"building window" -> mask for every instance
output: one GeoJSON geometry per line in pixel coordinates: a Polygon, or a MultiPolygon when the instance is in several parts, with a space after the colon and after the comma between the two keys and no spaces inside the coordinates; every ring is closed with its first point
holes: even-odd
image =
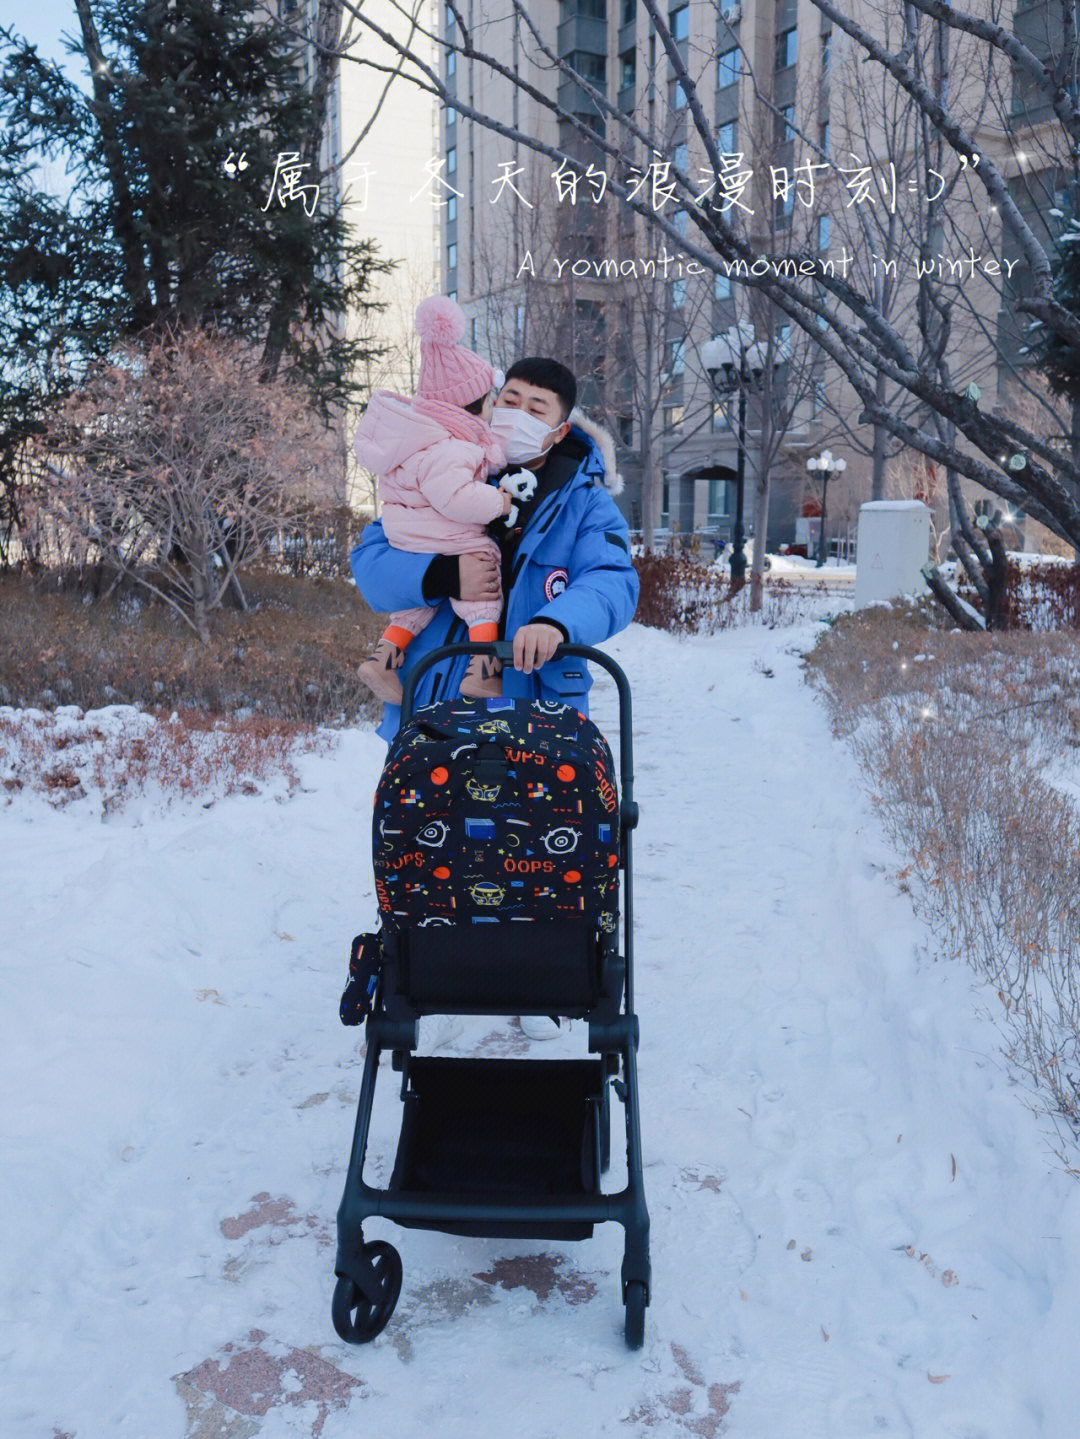
{"type": "Polygon", "coordinates": [[[447,161],[446,168],[448,173],[452,174],[456,173],[457,167],[457,154],[456,147],[450,147],[447,152],[447,161]]]}
{"type": "Polygon", "coordinates": [[[821,69],[823,75],[827,75],[831,69],[832,51],[832,37],[830,31],[821,35],[821,69]]]}
{"type": "Polygon", "coordinates": [[[823,409],[825,404],[825,385],[823,380],[815,380],[813,383],[811,401],[812,415],[815,416],[819,415],[823,409]]]}
{"type": "Polygon", "coordinates": [[[471,348],[475,351],[477,346],[478,338],[478,320],[474,315],[470,322],[470,342],[471,348]]]}
{"type": "Polygon", "coordinates": [[[620,54],[620,87],[624,89],[634,86],[636,82],[636,50],[629,50],[620,54]]]}
{"type": "Polygon", "coordinates": [[[780,107],[775,118],[775,125],[774,136],[776,143],[785,143],[795,138],[795,108],[793,103],[780,107]]]}
{"type": "Polygon", "coordinates": [[[821,151],[824,156],[830,155],[830,125],[828,121],[820,123],[819,132],[819,146],[821,151]]]}
{"type": "Polygon", "coordinates": [[[726,300],[730,298],[732,293],[732,289],[730,276],[725,272],[717,272],[715,276],[714,291],[715,298],[718,300],[726,300]]]}
{"type": "Polygon", "coordinates": [[[774,213],[777,226],[786,228],[790,223],[794,208],[794,186],[788,186],[786,192],[777,196],[774,213]]]}
{"type": "Polygon", "coordinates": [[[687,286],[685,279],[680,279],[673,282],[671,286],[671,303],[673,309],[682,309],[685,303],[687,286]]]}
{"type": "Polygon", "coordinates": [[[678,110],[685,108],[687,104],[687,95],[680,81],[676,81],[674,85],[673,92],[672,105],[673,109],[678,110]]]}
{"type": "Polygon", "coordinates": [[[570,65],[579,75],[597,88],[602,88],[605,82],[606,68],[605,57],[587,52],[576,52],[569,57],[570,65]]]}
{"type": "Polygon", "coordinates": [[[776,41],[776,62],[775,67],[778,71],[792,66],[796,63],[797,43],[797,29],[793,27],[778,33],[776,41]]]}
{"type": "Polygon", "coordinates": [[[673,163],[676,168],[685,172],[687,168],[689,152],[687,144],[684,142],[677,145],[673,153],[673,163]]]}
{"type": "Polygon", "coordinates": [[[670,406],[663,409],[663,428],[666,433],[674,431],[683,421],[685,410],[685,406],[670,406]]]}
{"type": "Polygon", "coordinates": [[[447,266],[448,270],[454,270],[457,266],[457,246],[456,242],[451,242],[447,247],[447,266]]]}
{"type": "Polygon", "coordinates": [[[448,298],[456,302],[458,297],[456,289],[448,291],[448,298]]]}
{"type": "MultiPolygon", "coordinates": [[[[685,339],[680,339],[668,341],[669,349],[669,372],[672,377],[681,376],[685,370],[685,339]]],[[[681,409],[679,416],[681,421],[681,409]]]]}
{"type": "Polygon", "coordinates": [[[730,85],[738,83],[741,72],[741,51],[735,46],[720,53],[717,58],[717,88],[722,89],[730,85]]]}
{"type": "Polygon", "coordinates": [[[453,223],[457,218],[457,196],[452,194],[447,198],[446,209],[446,219],[447,223],[453,223]]]}
{"type": "Polygon", "coordinates": [[[617,430],[620,443],[626,446],[633,446],[633,416],[628,414],[617,415],[617,430]]]}
{"type": "Polygon", "coordinates": [[[708,483],[708,522],[713,523],[727,517],[729,513],[728,500],[728,482],[718,478],[709,478],[708,483]]]}
{"type": "Polygon", "coordinates": [[[687,4],[669,13],[669,26],[672,37],[675,41],[680,41],[688,38],[689,32],[689,5],[687,4]]]}
{"type": "Polygon", "coordinates": [[[448,107],[446,114],[446,124],[448,128],[453,127],[456,123],[456,109],[453,107],[448,107]]]}
{"type": "Polygon", "coordinates": [[[679,210],[672,218],[672,224],[674,229],[681,239],[685,240],[687,235],[687,211],[679,210]]]}
{"type": "Polygon", "coordinates": [[[623,0],[622,9],[622,24],[628,24],[636,18],[637,0],[623,0]]]}
{"type": "Polygon", "coordinates": [[[447,30],[453,30],[456,22],[453,9],[451,5],[447,4],[445,10],[445,22],[447,30]]]}
{"type": "Polygon", "coordinates": [[[456,74],[457,60],[457,52],[452,50],[447,53],[446,60],[446,72],[447,76],[452,76],[456,74]]]}
{"type": "Polygon", "coordinates": [[[736,153],[736,124],[733,120],[719,126],[716,139],[719,152],[723,155],[731,155],[736,153]]]}
{"type": "Polygon", "coordinates": [[[829,215],[822,215],[817,222],[817,250],[822,251],[827,249],[829,245],[831,224],[829,215]]]}

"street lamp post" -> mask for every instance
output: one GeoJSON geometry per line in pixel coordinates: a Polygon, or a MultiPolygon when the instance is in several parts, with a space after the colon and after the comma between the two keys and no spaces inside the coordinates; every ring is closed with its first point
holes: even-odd
{"type": "MultiPolygon", "coordinates": [[[[749,388],[760,384],[765,368],[766,343],[756,341],[754,325],[745,323],[730,327],[727,332],[702,345],[700,354],[713,390],[723,396],[738,395],[737,420],[736,510],[732,534],[731,576],[733,585],[743,585],[748,561],[743,551],[744,539],[743,519],[746,466],[746,396],[749,388]]],[[[777,368],[785,357],[779,347],[774,350],[773,365],[777,368]]],[[[757,541],[764,544],[764,535],[757,541]]]]}
{"type": "Polygon", "coordinates": [[[821,455],[807,459],[807,468],[810,473],[819,475],[822,482],[822,503],[818,550],[815,567],[823,567],[825,563],[825,536],[827,493],[829,479],[846,471],[846,462],[842,457],[834,458],[830,450],[826,449],[821,455]]]}

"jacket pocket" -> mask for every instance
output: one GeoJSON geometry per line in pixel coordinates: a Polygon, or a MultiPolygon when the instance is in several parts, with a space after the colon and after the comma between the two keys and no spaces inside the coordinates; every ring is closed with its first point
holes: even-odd
{"type": "Polygon", "coordinates": [[[588,692],[592,684],[592,677],[583,659],[575,656],[566,656],[549,661],[538,672],[541,689],[541,698],[555,700],[562,703],[571,704],[576,708],[584,708],[588,692]]]}

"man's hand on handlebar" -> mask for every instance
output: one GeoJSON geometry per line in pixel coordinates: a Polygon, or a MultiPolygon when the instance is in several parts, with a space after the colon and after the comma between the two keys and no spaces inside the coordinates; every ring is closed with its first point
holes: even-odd
{"type": "Polygon", "coordinates": [[[551,658],[564,638],[561,630],[555,626],[542,622],[536,622],[520,627],[513,638],[514,668],[527,674],[539,668],[551,658]]]}

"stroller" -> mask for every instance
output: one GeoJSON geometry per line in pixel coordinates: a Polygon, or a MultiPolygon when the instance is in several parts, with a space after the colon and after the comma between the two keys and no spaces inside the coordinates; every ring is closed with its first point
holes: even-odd
{"type": "Polygon", "coordinates": [[[590,1238],[595,1224],[614,1219],[626,1232],[621,1278],[626,1343],[641,1347],[650,1288],[649,1223],[643,1188],[636,1059],[639,1023],[633,1009],[631,835],[638,816],[632,793],[630,690],[622,668],[594,648],[562,644],[557,653],[585,658],[610,672],[620,693],[620,799],[615,789],[611,753],[597,728],[571,705],[510,699],[449,699],[412,711],[417,680],[434,663],[457,654],[490,653],[512,663],[512,645],[501,642],[444,646],[421,659],[405,683],[400,729],[391,744],[375,796],[373,851],[381,929],[354,939],[340,1015],[345,1023],[367,1022],[367,1047],[348,1173],[339,1212],[332,1323],[343,1341],[363,1344],[381,1332],[393,1313],[402,1283],[401,1257],[387,1241],[363,1239],[363,1220],[380,1215],[400,1225],[458,1235],[575,1240],[590,1238]],[[434,1057],[416,1054],[418,1019],[425,1014],[563,1016],[587,1021],[589,1058],[557,1060],[434,1057]],[[380,1058],[387,1049],[401,1079],[402,1127],[388,1188],[374,1188],[362,1177],[380,1058]],[[612,1089],[625,1110],[627,1183],[618,1193],[601,1193],[601,1176],[609,1166],[612,1089]],[[623,872],[623,945],[619,953],[619,871],[623,872]]]}

